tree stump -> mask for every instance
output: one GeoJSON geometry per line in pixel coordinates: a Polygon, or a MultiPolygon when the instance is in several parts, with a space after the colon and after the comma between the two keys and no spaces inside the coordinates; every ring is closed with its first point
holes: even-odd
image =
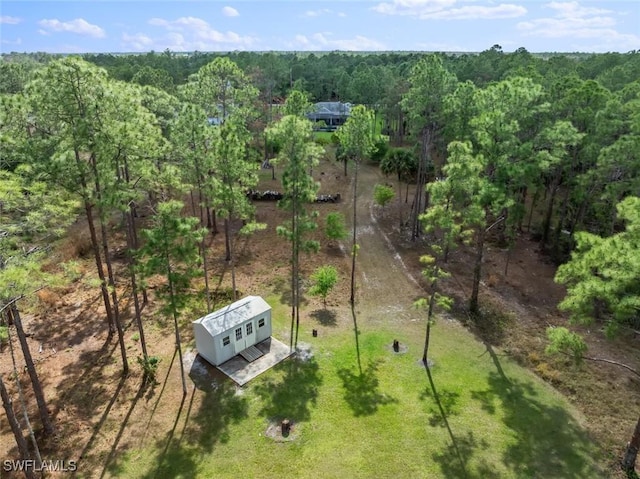
{"type": "Polygon", "coordinates": [[[281,423],[281,428],[282,436],[286,437],[287,436],[289,435],[291,427],[290,421],[288,419],[284,419],[281,423]]]}
{"type": "Polygon", "coordinates": [[[393,343],[393,348],[394,352],[399,352],[400,346],[399,347],[399,342],[398,340],[394,340],[393,343]]]}

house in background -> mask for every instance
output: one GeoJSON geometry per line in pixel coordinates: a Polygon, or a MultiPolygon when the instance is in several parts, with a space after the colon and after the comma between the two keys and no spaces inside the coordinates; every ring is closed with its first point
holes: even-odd
{"type": "Polygon", "coordinates": [[[307,114],[306,117],[314,123],[314,129],[325,131],[334,131],[340,126],[345,123],[350,114],[351,107],[351,103],[333,102],[319,102],[314,105],[314,111],[307,114]],[[324,123],[324,126],[319,127],[315,126],[319,122],[324,123]]]}
{"type": "Polygon", "coordinates": [[[253,346],[269,338],[272,333],[271,307],[265,300],[258,296],[248,296],[192,322],[198,353],[212,365],[218,366],[239,354],[247,359],[251,357],[253,346]]]}

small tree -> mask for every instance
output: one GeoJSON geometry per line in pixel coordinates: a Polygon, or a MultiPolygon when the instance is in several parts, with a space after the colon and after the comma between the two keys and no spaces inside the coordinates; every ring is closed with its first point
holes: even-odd
{"type": "Polygon", "coordinates": [[[376,184],[374,187],[373,195],[375,203],[383,208],[394,198],[395,194],[392,187],[384,185],[376,184]]]}
{"type": "Polygon", "coordinates": [[[352,157],[355,165],[353,183],[353,212],[352,263],[351,276],[350,303],[355,305],[355,276],[357,241],[357,197],[358,169],[359,165],[364,159],[369,157],[376,149],[375,142],[377,138],[374,132],[374,112],[361,105],[358,105],[352,109],[349,117],[345,123],[337,130],[336,134],[345,153],[348,157],[352,157]]]}
{"type": "MultiPolygon", "coordinates": [[[[435,258],[429,255],[425,255],[420,258],[420,261],[425,267],[422,272],[423,277],[429,282],[430,292],[429,298],[421,298],[414,302],[414,308],[427,311],[427,318],[422,361],[425,366],[429,366],[428,357],[428,353],[430,342],[431,327],[434,322],[434,307],[437,306],[446,311],[450,309],[452,305],[452,299],[438,292],[438,280],[448,277],[449,273],[446,272],[439,267],[435,258]]],[[[436,245],[434,249],[439,252],[442,250],[436,245]]]]}
{"type": "Polygon", "coordinates": [[[277,228],[277,233],[291,242],[291,290],[292,298],[290,344],[291,349],[296,348],[299,326],[300,280],[300,252],[316,252],[319,248],[319,243],[311,239],[307,239],[307,235],[317,227],[315,220],[317,212],[307,212],[307,205],[314,201],[319,186],[308,172],[307,168],[314,167],[323,150],[313,142],[312,126],[310,121],[295,115],[287,115],[268,130],[269,136],[281,143],[282,147],[275,162],[283,165],[282,184],[284,196],[277,205],[291,214],[285,224],[277,228]]]}
{"type": "Polygon", "coordinates": [[[328,239],[332,241],[336,241],[348,238],[348,233],[346,229],[345,222],[345,218],[343,214],[338,212],[334,212],[327,214],[326,219],[325,234],[328,239]]]}
{"type": "Polygon", "coordinates": [[[188,218],[180,217],[184,205],[178,201],[169,201],[158,204],[158,210],[155,216],[153,228],[142,231],[146,239],[146,243],[140,252],[141,259],[140,265],[144,278],[157,274],[165,275],[167,282],[158,289],[158,294],[164,303],[163,308],[164,313],[173,317],[174,322],[176,345],[179,356],[183,391],[183,395],[187,393],[178,320],[180,313],[184,308],[188,300],[191,279],[199,275],[198,263],[200,259],[199,246],[207,230],[197,228],[200,219],[194,217],[188,218]]]}
{"type": "Polygon", "coordinates": [[[336,269],[332,266],[321,266],[313,273],[311,277],[314,282],[314,284],[310,290],[309,293],[314,296],[322,296],[324,306],[326,310],[326,297],[336,284],[338,280],[338,274],[336,269]]]}

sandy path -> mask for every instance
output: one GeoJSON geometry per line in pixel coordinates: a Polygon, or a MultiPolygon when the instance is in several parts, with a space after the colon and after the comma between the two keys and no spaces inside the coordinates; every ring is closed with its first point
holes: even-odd
{"type": "MultiPolygon", "coordinates": [[[[413,302],[424,293],[418,283],[405,266],[400,256],[388,238],[378,226],[376,218],[379,214],[378,207],[373,202],[373,190],[376,183],[384,183],[385,179],[377,166],[364,164],[360,166],[358,177],[358,186],[356,218],[357,224],[357,242],[360,246],[356,263],[356,300],[358,308],[377,319],[409,319],[416,316],[412,306],[413,302]]],[[[343,210],[352,233],[353,229],[353,171],[350,171],[351,187],[345,200],[343,210]]],[[[351,237],[344,244],[349,251],[351,243],[351,237]]]]}

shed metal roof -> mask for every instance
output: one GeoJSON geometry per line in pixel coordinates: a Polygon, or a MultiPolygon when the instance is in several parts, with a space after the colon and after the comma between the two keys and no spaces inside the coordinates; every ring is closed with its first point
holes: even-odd
{"type": "Polygon", "coordinates": [[[236,326],[271,309],[268,303],[262,298],[258,296],[248,296],[196,320],[192,323],[200,323],[213,337],[236,326]]]}

